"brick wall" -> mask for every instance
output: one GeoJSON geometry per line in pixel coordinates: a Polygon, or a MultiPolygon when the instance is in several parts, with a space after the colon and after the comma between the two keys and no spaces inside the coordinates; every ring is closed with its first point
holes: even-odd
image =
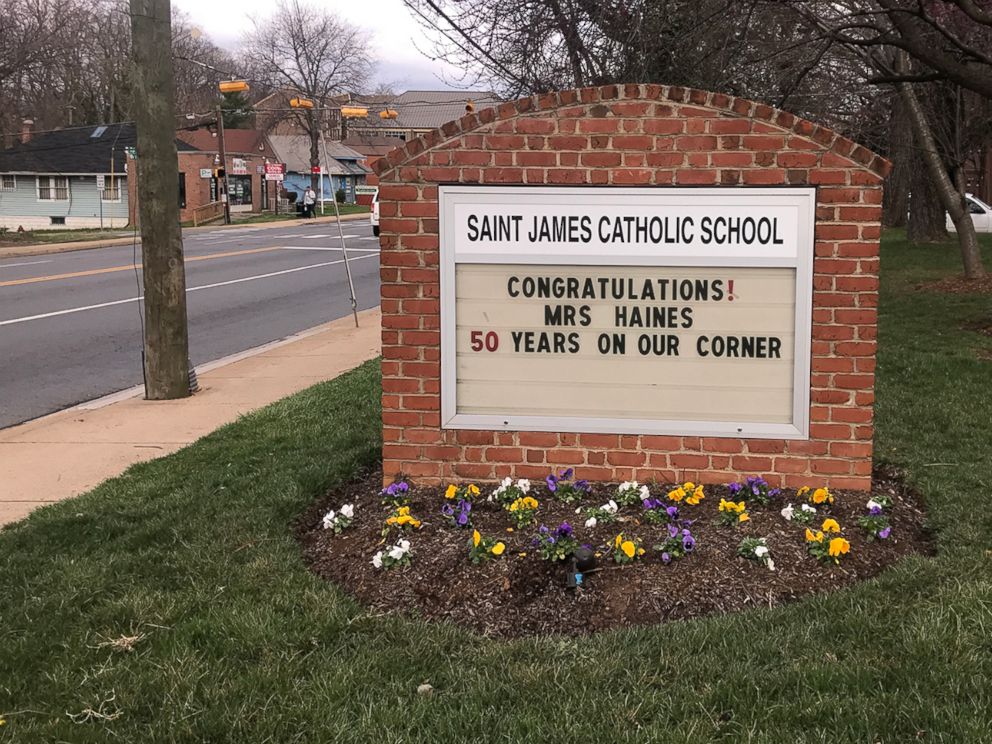
{"type": "Polygon", "coordinates": [[[775,485],[827,484],[835,488],[866,489],[870,486],[882,180],[891,167],[887,161],[829,130],[768,106],[716,93],[654,85],[627,85],[571,90],[524,99],[463,117],[394,151],[376,163],[380,179],[384,476],[389,481],[400,473],[425,484],[451,480],[495,480],[506,476],[539,478],[555,467],[576,466],[580,477],[596,480],[639,480],[725,482],[747,474],[763,474],[775,485]],[[440,344],[438,183],[706,186],[816,185],[817,191],[815,239],[810,426],[808,441],[640,435],[444,430],[440,429],[440,344]]]}

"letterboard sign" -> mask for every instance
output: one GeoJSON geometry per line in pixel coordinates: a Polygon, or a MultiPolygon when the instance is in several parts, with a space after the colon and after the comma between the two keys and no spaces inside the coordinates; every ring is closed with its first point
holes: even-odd
{"type": "Polygon", "coordinates": [[[466,429],[684,435],[808,439],[813,241],[816,190],[809,188],[596,188],[456,185],[439,187],[441,290],[441,380],[442,428],[466,429]]]}

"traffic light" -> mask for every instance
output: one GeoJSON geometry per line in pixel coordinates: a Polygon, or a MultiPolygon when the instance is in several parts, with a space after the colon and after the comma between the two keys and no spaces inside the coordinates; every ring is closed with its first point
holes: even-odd
{"type": "Polygon", "coordinates": [[[213,171],[215,178],[221,179],[226,176],[226,172],[225,168],[215,168],[213,171]]]}
{"type": "Polygon", "coordinates": [[[314,109],[314,103],[312,100],[304,98],[292,98],[290,101],[290,107],[295,108],[314,109]]]}
{"type": "Polygon", "coordinates": [[[232,80],[230,81],[224,81],[219,83],[218,87],[221,93],[232,93],[245,92],[249,90],[249,86],[247,82],[242,80],[232,80]]]}
{"type": "Polygon", "coordinates": [[[364,118],[368,116],[368,109],[365,107],[350,107],[346,106],[341,108],[341,116],[345,118],[364,118]]]}
{"type": "Polygon", "coordinates": [[[465,109],[466,113],[474,113],[475,109],[474,103],[471,99],[466,102],[465,109]]]}
{"type": "Polygon", "coordinates": [[[380,118],[384,120],[389,119],[398,119],[398,112],[393,109],[385,109],[379,113],[380,118]]]}

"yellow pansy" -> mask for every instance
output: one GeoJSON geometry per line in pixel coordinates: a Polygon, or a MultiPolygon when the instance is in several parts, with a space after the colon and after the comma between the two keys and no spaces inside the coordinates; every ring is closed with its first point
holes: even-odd
{"type": "Polygon", "coordinates": [[[400,517],[404,516],[408,516],[410,511],[410,506],[403,506],[398,509],[397,513],[400,517]]]}
{"type": "Polygon", "coordinates": [[[686,498],[686,502],[691,505],[698,505],[704,497],[703,487],[701,484],[692,489],[692,494],[686,498]]]}
{"type": "Polygon", "coordinates": [[[827,488],[818,488],[813,492],[812,501],[816,504],[833,503],[834,498],[827,488]]]}
{"type": "Polygon", "coordinates": [[[742,523],[750,520],[750,519],[749,515],[745,512],[743,512],[739,514],[738,519],[739,523],[742,523]]]}
{"type": "Polygon", "coordinates": [[[669,491],[667,495],[668,499],[676,502],[680,502],[684,499],[686,495],[686,491],[681,487],[679,487],[670,491],[669,491]]]}
{"type": "Polygon", "coordinates": [[[810,486],[802,486],[797,491],[797,497],[801,498],[805,496],[810,490],[810,486]]]}
{"type": "Polygon", "coordinates": [[[478,487],[473,484],[468,486],[468,493],[474,496],[479,495],[480,491],[478,487]]]}
{"type": "Polygon", "coordinates": [[[445,498],[450,499],[454,498],[457,493],[457,488],[454,484],[450,484],[447,488],[445,494],[445,498]]]}
{"type": "Polygon", "coordinates": [[[840,528],[839,523],[835,520],[831,518],[824,519],[821,529],[825,532],[829,532],[840,533],[840,528]]]}
{"type": "Polygon", "coordinates": [[[506,532],[510,533],[514,532],[514,528],[512,527],[507,527],[506,530],[506,532]]]}
{"type": "Polygon", "coordinates": [[[491,548],[491,552],[495,555],[498,556],[502,555],[505,550],[506,546],[503,542],[498,542],[491,548]]]}
{"type": "Polygon", "coordinates": [[[476,547],[480,544],[481,539],[481,535],[478,530],[473,530],[473,534],[472,536],[473,542],[473,546],[476,547]]]}
{"type": "Polygon", "coordinates": [[[682,486],[683,490],[688,493],[688,492],[693,491],[696,487],[694,483],[687,481],[682,486]]]}
{"type": "Polygon", "coordinates": [[[645,553],[646,552],[644,548],[638,548],[638,550],[637,552],[639,556],[643,556],[645,553]]]}
{"type": "Polygon", "coordinates": [[[838,557],[843,554],[847,554],[849,552],[850,546],[849,542],[845,539],[841,537],[837,537],[830,540],[828,552],[831,557],[838,557]]]}
{"type": "Polygon", "coordinates": [[[623,542],[620,546],[621,551],[629,558],[633,558],[636,551],[636,548],[633,542],[629,540],[623,542]]]}
{"type": "Polygon", "coordinates": [[[814,533],[810,528],[806,528],[805,532],[806,542],[822,542],[824,538],[823,533],[818,531],[814,533]]]}
{"type": "Polygon", "coordinates": [[[623,536],[622,533],[616,536],[614,543],[615,548],[619,548],[620,547],[623,540],[623,536]]]}

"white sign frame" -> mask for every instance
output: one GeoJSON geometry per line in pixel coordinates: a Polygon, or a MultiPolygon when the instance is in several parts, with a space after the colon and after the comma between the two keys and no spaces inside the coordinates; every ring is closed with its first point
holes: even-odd
{"type": "Polygon", "coordinates": [[[744,438],[809,439],[814,237],[816,200],[816,187],[727,187],[717,188],[440,185],[439,190],[440,291],[441,323],[441,429],[676,435],[744,438]],[[788,267],[796,270],[794,365],[792,423],[688,420],[618,419],[598,417],[503,415],[457,413],[457,388],[455,288],[456,265],[460,263],[515,265],[649,266],[668,267],[788,267]],[[495,209],[511,206],[516,210],[546,207],[569,210],[610,209],[627,214],[633,208],[678,207],[688,209],[708,206],[728,208],[783,208],[795,211],[797,243],[779,255],[743,256],[730,250],[704,255],[646,253],[643,246],[631,246],[607,256],[601,252],[551,245],[531,253],[523,244],[494,252],[487,248],[460,249],[456,237],[456,211],[466,205],[495,209]]]}

